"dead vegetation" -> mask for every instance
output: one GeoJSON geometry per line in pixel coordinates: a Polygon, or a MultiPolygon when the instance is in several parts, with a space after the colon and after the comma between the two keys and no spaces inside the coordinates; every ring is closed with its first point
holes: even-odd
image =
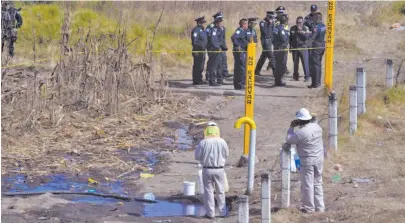
{"type": "MultiPolygon", "coordinates": [[[[157,74],[154,58],[148,53],[136,64],[127,50],[136,40],[126,40],[126,21],[121,21],[113,35],[100,39],[89,30],[81,30],[82,36],[76,44],[68,45],[69,32],[69,17],[66,17],[62,30],[60,60],[52,70],[35,67],[2,70],[2,173],[12,172],[38,174],[45,174],[51,172],[70,171],[79,172],[103,169],[100,174],[110,176],[115,170],[120,173],[137,168],[136,162],[124,162],[119,155],[111,153],[118,148],[126,150],[133,148],[139,149],[149,144],[152,138],[160,136],[166,131],[162,126],[164,121],[177,117],[177,112],[185,107],[187,102],[169,95],[166,88],[165,73],[157,74]]],[[[149,33],[150,37],[147,46],[149,53],[153,48],[153,38],[159,26],[161,15],[153,28],[149,33]]],[[[65,15],[69,16],[68,10],[65,15]]]]}

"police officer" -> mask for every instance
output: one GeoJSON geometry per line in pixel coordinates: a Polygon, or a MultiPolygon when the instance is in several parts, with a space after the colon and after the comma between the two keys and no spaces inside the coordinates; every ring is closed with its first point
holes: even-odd
{"type": "Polygon", "coordinates": [[[210,28],[208,35],[208,39],[207,50],[211,52],[208,53],[209,58],[208,63],[209,83],[210,86],[218,86],[223,84],[223,79],[222,74],[218,72],[218,67],[221,62],[221,50],[226,51],[227,47],[224,44],[223,37],[224,33],[222,27],[221,29],[223,19],[222,15],[217,15],[214,21],[214,27],[210,28]]]}
{"type": "Polygon", "coordinates": [[[275,86],[283,86],[287,85],[281,80],[286,72],[286,68],[288,52],[289,36],[289,32],[288,28],[286,31],[285,27],[287,23],[287,15],[284,14],[280,16],[279,25],[275,26],[273,30],[273,43],[275,51],[276,68],[275,77],[275,86]]]}
{"type": "Polygon", "coordinates": [[[9,1],[6,1],[2,2],[2,15],[1,19],[2,39],[2,53],[3,51],[5,42],[8,42],[9,54],[12,58],[14,55],[14,43],[16,42],[17,38],[17,29],[21,27],[23,23],[22,17],[21,16],[18,10],[11,6],[11,4],[9,1]]]}
{"type": "Polygon", "coordinates": [[[258,39],[257,38],[257,33],[255,29],[255,25],[257,20],[259,19],[257,18],[248,18],[248,28],[246,34],[247,40],[250,42],[252,39],[254,43],[257,43],[258,39]]]}
{"type": "Polygon", "coordinates": [[[207,47],[207,36],[205,30],[204,24],[206,23],[205,16],[195,19],[196,23],[197,21],[197,26],[193,29],[191,33],[192,49],[194,51],[200,51],[198,52],[194,52],[192,53],[193,57],[193,78],[192,76],[193,81],[193,85],[200,85],[204,84],[203,80],[202,79],[202,73],[204,69],[205,57],[205,51],[207,47]]]}
{"type": "MultiPolygon", "coordinates": [[[[211,24],[210,22],[209,26],[208,24],[205,30],[207,37],[208,37],[210,31],[215,25],[213,21],[211,24]]],[[[209,73],[208,64],[209,60],[208,59],[207,64],[206,74],[205,76],[207,83],[209,80],[210,75],[209,73]]],[[[215,15],[213,17],[215,20],[215,15]]],[[[217,12],[216,16],[218,14],[217,12]]]]}
{"type": "MultiPolygon", "coordinates": [[[[225,78],[230,77],[228,69],[227,60],[227,56],[225,48],[222,49],[224,52],[221,53],[221,62],[219,67],[219,71],[222,75],[224,79],[225,78]]],[[[223,43],[222,45],[226,47],[226,31],[225,26],[222,25],[221,27],[224,34],[223,37],[223,43]]],[[[219,14],[223,16],[222,12],[219,14]]]]}
{"type": "Polygon", "coordinates": [[[246,19],[241,19],[239,23],[240,27],[236,29],[235,33],[233,34],[231,38],[233,45],[233,54],[235,62],[234,65],[234,89],[237,90],[243,90],[245,87],[245,79],[246,57],[246,52],[248,44],[247,34],[246,34],[248,27],[248,20],[246,19]]]}
{"type": "Polygon", "coordinates": [[[320,12],[316,12],[314,16],[315,18],[315,25],[312,33],[310,37],[312,41],[312,47],[315,48],[311,50],[310,59],[310,72],[312,76],[311,78],[312,80],[312,84],[307,87],[312,88],[317,88],[321,86],[322,68],[321,70],[322,64],[322,59],[325,49],[325,41],[326,27],[324,23],[322,21],[322,15],[320,12]]]}
{"type": "MultiPolygon", "coordinates": [[[[286,22],[284,29],[285,27],[285,30],[289,31],[288,20],[289,18],[287,12],[286,14],[286,9],[282,6],[280,6],[276,8],[276,17],[275,26],[279,25],[280,23],[280,17],[283,15],[285,15],[287,19],[287,24],[286,22]]],[[[270,61],[267,67],[267,70],[270,70],[271,66],[270,61]]],[[[288,69],[287,70],[287,66],[286,69],[285,73],[288,74],[290,73],[288,69]]]]}
{"type": "Polygon", "coordinates": [[[306,82],[310,80],[309,71],[309,60],[307,46],[307,41],[311,33],[308,27],[303,24],[303,17],[299,16],[296,20],[296,25],[292,26],[290,30],[290,47],[293,58],[294,68],[293,79],[299,81],[299,75],[298,71],[299,67],[299,60],[301,59],[302,66],[304,71],[305,81],[306,82]],[[301,49],[299,50],[293,50],[295,49],[301,49]]]}
{"type": "Polygon", "coordinates": [[[263,50],[261,55],[257,63],[256,69],[255,71],[255,75],[261,75],[260,72],[267,58],[269,59],[269,64],[272,70],[274,76],[275,70],[275,59],[274,57],[272,41],[273,37],[273,31],[276,15],[276,13],[272,11],[268,11],[267,13],[266,11],[266,17],[259,23],[261,35],[261,42],[263,50]]]}
{"type": "MultiPolygon", "coordinates": [[[[317,5],[311,5],[310,8],[311,13],[304,18],[304,25],[308,27],[311,32],[313,32],[315,25],[316,25],[315,20],[315,16],[314,16],[318,9],[317,5]]],[[[312,41],[310,38],[307,42],[307,47],[310,48],[312,47],[312,41]]],[[[308,52],[309,57],[312,57],[310,56],[311,52],[311,49],[309,49],[308,52]]],[[[311,73],[311,70],[310,71],[311,73]]]]}

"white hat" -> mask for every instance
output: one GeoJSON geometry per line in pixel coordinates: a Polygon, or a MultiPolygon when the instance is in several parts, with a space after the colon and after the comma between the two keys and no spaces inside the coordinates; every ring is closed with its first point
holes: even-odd
{"type": "Polygon", "coordinates": [[[207,123],[207,126],[217,126],[217,124],[215,122],[211,121],[207,123]]]}
{"type": "Polygon", "coordinates": [[[296,111],[296,117],[297,119],[307,121],[312,119],[312,117],[309,111],[305,108],[301,108],[297,113],[296,111]]]}

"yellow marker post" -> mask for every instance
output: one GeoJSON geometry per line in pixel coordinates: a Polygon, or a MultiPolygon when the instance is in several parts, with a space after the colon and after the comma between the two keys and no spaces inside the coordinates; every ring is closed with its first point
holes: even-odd
{"type": "Polygon", "coordinates": [[[334,0],[329,0],[328,3],[327,26],[326,37],[326,44],[325,65],[325,74],[324,83],[327,88],[328,88],[329,92],[332,91],[333,83],[333,67],[334,45],[334,33],[335,17],[336,1],[334,0]]]}
{"type": "MultiPolygon", "coordinates": [[[[245,97],[245,116],[250,118],[253,119],[254,111],[254,92],[255,74],[254,76],[255,69],[256,45],[253,41],[252,39],[248,45],[248,46],[246,58],[246,64],[245,97]]],[[[248,156],[249,152],[250,130],[250,126],[245,124],[244,129],[244,147],[243,154],[244,156],[248,156]]]]}

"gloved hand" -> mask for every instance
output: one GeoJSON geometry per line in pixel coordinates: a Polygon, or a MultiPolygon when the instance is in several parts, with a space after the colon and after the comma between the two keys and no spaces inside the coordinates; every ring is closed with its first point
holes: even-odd
{"type": "Polygon", "coordinates": [[[225,45],[224,47],[222,47],[223,52],[224,51],[228,51],[228,49],[225,45]]]}
{"type": "Polygon", "coordinates": [[[295,127],[299,125],[299,120],[293,120],[290,125],[290,127],[295,127]]]}

